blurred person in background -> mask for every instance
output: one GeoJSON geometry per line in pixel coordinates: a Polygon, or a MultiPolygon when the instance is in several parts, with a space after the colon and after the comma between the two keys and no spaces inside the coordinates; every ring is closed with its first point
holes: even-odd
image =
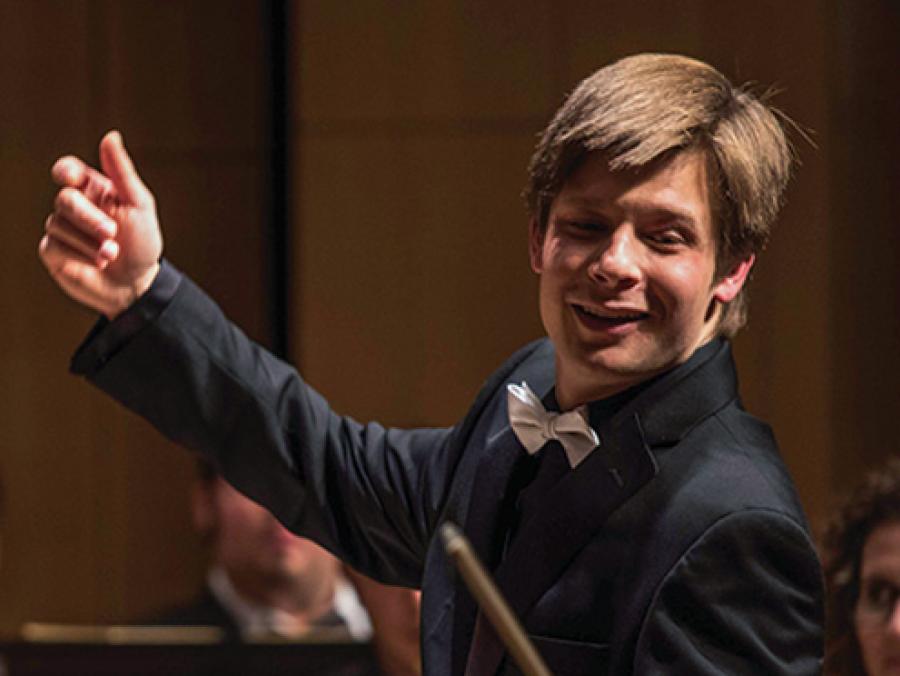
{"type": "Polygon", "coordinates": [[[200,461],[191,499],[193,525],[209,547],[210,562],[205,589],[189,603],[167,610],[151,619],[152,623],[179,626],[199,625],[221,627],[227,640],[241,641],[272,637],[291,640],[317,633],[327,637],[373,640],[381,668],[387,674],[420,674],[418,647],[418,594],[409,590],[380,585],[352,571],[346,571],[335,557],[308,539],[291,534],[268,511],[227,484],[208,463],[200,461]]]}
{"type": "Polygon", "coordinates": [[[853,492],[836,514],[823,536],[823,555],[829,600],[827,629],[826,674],[881,676],[889,674],[900,674],[900,613],[897,608],[900,597],[900,458],[894,458],[882,468],[869,474],[853,492]]]}

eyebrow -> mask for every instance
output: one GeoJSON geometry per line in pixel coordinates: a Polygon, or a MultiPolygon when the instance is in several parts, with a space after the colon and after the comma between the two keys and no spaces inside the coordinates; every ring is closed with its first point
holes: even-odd
{"type": "Polygon", "coordinates": [[[655,221],[661,221],[674,222],[685,227],[696,228],[698,224],[692,213],[688,211],[667,208],[665,207],[652,207],[640,212],[655,221]]]}
{"type": "Polygon", "coordinates": [[[612,209],[619,211],[626,209],[636,212],[641,219],[673,221],[685,227],[696,228],[698,224],[698,220],[690,210],[681,209],[676,206],[638,200],[630,200],[623,205],[619,204],[610,205],[608,202],[574,195],[564,199],[563,204],[568,208],[578,209],[604,216],[612,209]]]}
{"type": "Polygon", "coordinates": [[[898,579],[897,573],[893,571],[884,572],[879,570],[864,572],[860,576],[860,582],[863,583],[875,582],[884,583],[888,583],[898,587],[900,587],[900,579],[898,579]]]}

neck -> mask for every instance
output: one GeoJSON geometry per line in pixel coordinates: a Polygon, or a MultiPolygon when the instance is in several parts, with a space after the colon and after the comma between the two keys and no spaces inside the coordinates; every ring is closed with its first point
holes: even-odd
{"type": "Polygon", "coordinates": [[[557,357],[556,399],[561,411],[567,411],[592,402],[607,399],[623,392],[657,375],[657,373],[642,373],[639,377],[619,379],[611,382],[605,382],[595,378],[578,379],[570,377],[566,370],[557,357]]]}
{"type": "Polygon", "coordinates": [[[590,372],[571,372],[560,360],[558,352],[556,359],[556,397],[561,411],[570,410],[578,406],[610,398],[625,391],[636,387],[668,372],[687,362],[697,354],[699,350],[716,340],[717,336],[711,336],[709,340],[700,343],[681,359],[659,368],[635,374],[623,374],[619,377],[602,378],[590,372]]]}

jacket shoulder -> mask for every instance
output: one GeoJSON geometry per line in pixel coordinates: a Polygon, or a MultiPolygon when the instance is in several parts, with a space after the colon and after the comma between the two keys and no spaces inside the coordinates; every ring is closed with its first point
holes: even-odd
{"type": "Polygon", "coordinates": [[[703,532],[671,568],[656,589],[640,631],[635,654],[635,670],[641,673],[721,673],[820,674],[823,647],[823,599],[821,571],[808,532],[781,512],[764,509],[746,509],[722,517],[703,532]]]}

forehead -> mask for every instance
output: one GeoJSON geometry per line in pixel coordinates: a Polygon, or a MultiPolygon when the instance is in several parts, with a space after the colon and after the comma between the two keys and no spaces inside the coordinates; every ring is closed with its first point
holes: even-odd
{"type": "Polygon", "coordinates": [[[864,546],[861,570],[861,574],[864,580],[868,576],[876,575],[900,581],[900,520],[895,520],[883,524],[875,528],[868,537],[864,546]]]}
{"type": "Polygon", "coordinates": [[[589,152],[565,181],[554,202],[554,208],[579,208],[609,211],[613,210],[640,215],[646,212],[669,212],[694,222],[699,226],[708,226],[711,221],[711,213],[707,163],[705,154],[699,150],[689,150],[656,161],[640,169],[610,170],[607,156],[601,152],[589,152]]]}

